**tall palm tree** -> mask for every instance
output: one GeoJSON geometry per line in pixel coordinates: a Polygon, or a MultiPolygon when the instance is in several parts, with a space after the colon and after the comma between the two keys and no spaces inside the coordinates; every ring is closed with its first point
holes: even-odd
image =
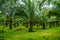
{"type": "Polygon", "coordinates": [[[37,9],[38,7],[37,7],[37,0],[33,0],[31,1],[31,0],[22,0],[20,4],[20,8],[22,9],[18,11],[20,12],[20,17],[23,18],[23,20],[26,20],[24,22],[26,22],[29,25],[29,32],[32,32],[33,31],[33,22],[35,19],[34,19],[34,16],[36,15],[36,11],[39,10],[37,9]],[[35,3],[36,2],[36,3],[35,3]],[[36,4],[36,5],[35,5],[36,4]],[[37,10],[36,9],[37,9],[37,10]]]}

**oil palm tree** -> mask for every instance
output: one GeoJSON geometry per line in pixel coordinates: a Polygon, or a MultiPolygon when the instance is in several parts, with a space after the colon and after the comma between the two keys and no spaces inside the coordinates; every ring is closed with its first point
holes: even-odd
{"type": "Polygon", "coordinates": [[[12,29],[12,17],[14,16],[16,9],[15,8],[17,7],[16,2],[16,0],[3,0],[1,6],[1,10],[4,14],[5,17],[4,21],[4,25],[5,25],[6,17],[7,15],[10,19],[10,25],[9,29],[12,29]]]}

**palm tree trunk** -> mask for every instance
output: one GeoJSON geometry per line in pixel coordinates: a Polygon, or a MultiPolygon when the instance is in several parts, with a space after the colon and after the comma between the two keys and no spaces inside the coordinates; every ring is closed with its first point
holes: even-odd
{"type": "Polygon", "coordinates": [[[52,27],[52,23],[50,21],[49,26],[51,29],[52,27]]]}
{"type": "Polygon", "coordinates": [[[9,29],[12,29],[12,18],[10,16],[10,20],[9,29]]]}
{"type": "Polygon", "coordinates": [[[26,28],[28,28],[28,21],[26,24],[26,28]]]}
{"type": "Polygon", "coordinates": [[[33,28],[32,21],[30,21],[30,25],[29,32],[33,32],[33,28]]]}
{"type": "Polygon", "coordinates": [[[6,25],[6,14],[4,17],[4,23],[2,31],[4,31],[4,29],[6,25]]]}
{"type": "Polygon", "coordinates": [[[44,22],[42,26],[43,28],[44,30],[45,28],[45,24],[44,22]]]}
{"type": "Polygon", "coordinates": [[[59,21],[57,21],[57,27],[59,27],[59,21]]]}
{"type": "Polygon", "coordinates": [[[30,10],[30,15],[29,26],[30,24],[29,32],[33,32],[33,22],[32,19],[33,21],[33,16],[30,10]]]}
{"type": "Polygon", "coordinates": [[[39,26],[39,22],[37,22],[37,29],[39,26]]]}

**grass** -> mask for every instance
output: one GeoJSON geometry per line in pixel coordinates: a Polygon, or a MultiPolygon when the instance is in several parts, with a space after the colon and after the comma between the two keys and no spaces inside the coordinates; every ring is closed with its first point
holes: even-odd
{"type": "MultiPolygon", "coordinates": [[[[28,32],[28,29],[26,30],[27,29],[17,30],[17,31],[12,30],[12,31],[8,31],[7,29],[6,32],[3,33],[0,33],[1,36],[3,36],[2,38],[4,37],[5,40],[60,40],[60,27],[58,28],[58,27],[54,27],[55,28],[45,29],[43,30],[43,29],[40,29],[38,28],[38,29],[34,29],[35,30],[35,32],[28,32]]],[[[16,30],[16,29],[15,29],[16,30]]]]}

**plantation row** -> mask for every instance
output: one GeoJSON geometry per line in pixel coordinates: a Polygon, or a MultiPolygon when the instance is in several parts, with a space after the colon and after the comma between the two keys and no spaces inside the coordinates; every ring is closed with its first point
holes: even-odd
{"type": "Polygon", "coordinates": [[[60,6],[60,1],[58,0],[53,0],[55,1],[49,0],[41,0],[43,1],[39,0],[0,0],[0,25],[4,27],[2,27],[3,32],[5,27],[9,27],[10,31],[14,25],[14,27],[19,27],[17,26],[21,24],[29,29],[29,32],[33,32],[33,26],[37,25],[37,27],[40,26],[42,26],[43,29],[45,29],[45,27],[49,26],[49,28],[57,26],[55,27],[59,27],[60,25],[60,8],[59,4],[60,6]]]}

